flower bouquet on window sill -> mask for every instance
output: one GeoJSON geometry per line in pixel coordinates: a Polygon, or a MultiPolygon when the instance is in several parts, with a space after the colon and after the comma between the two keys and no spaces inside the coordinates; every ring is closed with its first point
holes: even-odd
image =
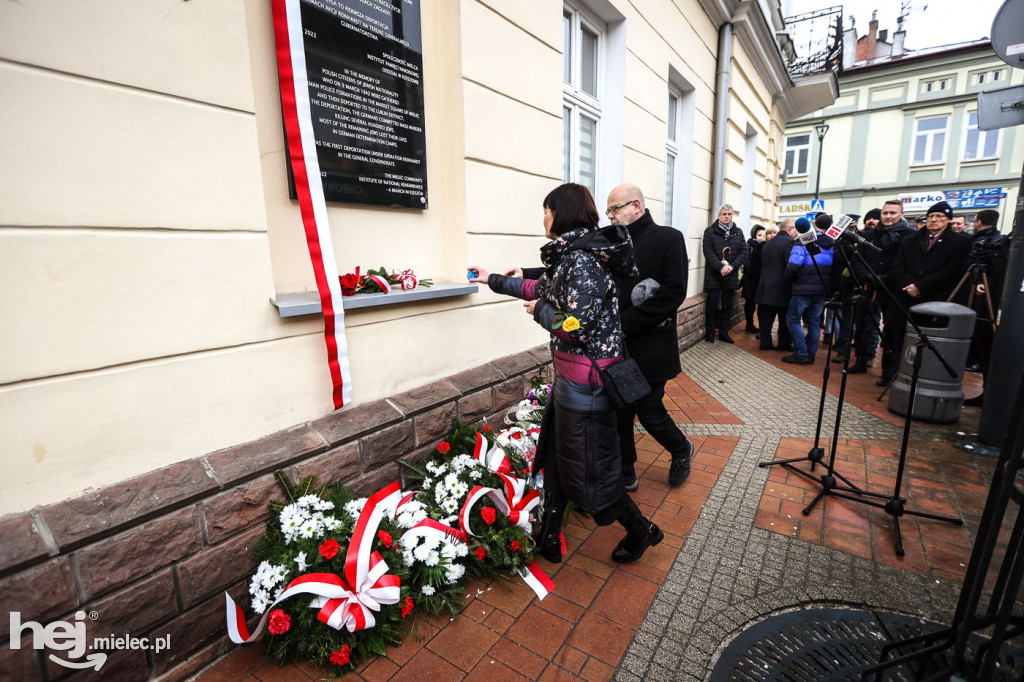
{"type": "Polygon", "coordinates": [[[343,296],[350,296],[358,294],[381,293],[390,293],[393,287],[397,286],[403,291],[412,290],[418,286],[429,287],[434,283],[429,279],[419,279],[410,268],[401,272],[393,270],[390,275],[383,266],[378,269],[369,269],[365,275],[360,274],[361,267],[357,267],[354,272],[339,277],[343,296]]]}

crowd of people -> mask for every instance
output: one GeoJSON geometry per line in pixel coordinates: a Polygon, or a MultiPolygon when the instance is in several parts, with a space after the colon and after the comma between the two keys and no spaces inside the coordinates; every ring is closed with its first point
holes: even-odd
{"type": "MultiPolygon", "coordinates": [[[[687,294],[688,260],[683,232],[655,224],[639,187],[624,183],[608,194],[605,213],[611,224],[604,228],[590,190],[569,182],[552,190],[543,201],[545,245],[540,250],[541,267],[511,267],[500,274],[470,265],[469,281],[484,283],[494,292],[523,299],[525,312],[550,334],[555,381],[544,416],[533,471],[544,471],[544,513],[535,533],[537,552],[554,563],[562,560],[561,528],[567,503],[591,515],[599,525],[620,524],[627,532],[611,554],[620,564],[635,561],[665,536],[656,524],[644,516],[629,494],[638,490],[634,428],[636,419],[671,457],[668,484],[681,486],[689,477],[694,448],[664,407],[665,384],[681,372],[676,315],[687,294]],[[617,400],[616,365],[650,390],[626,405],[617,400]]],[[[834,240],[825,233],[832,224],[830,215],[784,220],[777,229],[754,225],[747,234],[735,223],[733,207],[724,204],[703,234],[704,288],[707,295],[705,341],[734,343],[729,332],[737,289],[744,295],[745,331],[759,336],[761,351],[784,351],[787,363],[814,364],[821,341],[834,344],[841,362],[857,358],[848,371],[863,374],[873,363],[880,343],[883,349],[880,385],[888,384],[896,372],[903,342],[904,310],[915,303],[950,299],[973,303],[979,311],[978,340],[980,363],[987,369],[991,346],[991,312],[982,308],[987,294],[998,301],[1005,241],[996,232],[997,212],[979,211],[971,234],[945,201],[931,206],[921,229],[913,229],[903,215],[903,205],[895,199],[866,214],[862,230],[857,215],[849,229],[858,238],[834,240]],[[964,274],[984,269],[990,278],[977,283],[964,274]],[[986,253],[984,268],[973,268],[986,253]]]]}
{"type": "MultiPolygon", "coordinates": [[[[879,386],[890,385],[899,368],[907,320],[904,311],[919,303],[948,300],[970,306],[978,313],[968,369],[987,373],[994,335],[994,321],[1004,277],[1008,241],[997,231],[998,212],[988,209],[978,211],[971,226],[944,201],[932,205],[917,228],[904,215],[902,201],[891,200],[861,216],[849,216],[853,221],[845,230],[859,238],[834,240],[825,233],[834,224],[831,215],[820,213],[813,218],[786,218],[775,232],[754,224],[744,244],[730,205],[721,206],[718,220],[704,232],[705,282],[724,291],[708,294],[705,340],[733,342],[728,333],[731,298],[723,289],[742,289],[747,332],[758,335],[760,351],[785,351],[784,363],[815,364],[822,341],[834,344],[835,362],[851,361],[847,372],[861,375],[874,365],[881,345],[879,386]],[[741,267],[742,279],[730,278],[741,267]]],[[[965,405],[981,405],[981,395],[965,399],[965,405]]]]}

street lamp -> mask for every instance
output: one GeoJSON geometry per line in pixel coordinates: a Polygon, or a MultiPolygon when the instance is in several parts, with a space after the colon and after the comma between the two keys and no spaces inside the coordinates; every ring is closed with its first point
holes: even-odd
{"type": "Polygon", "coordinates": [[[814,127],[819,141],[819,150],[817,168],[817,173],[814,199],[816,203],[819,199],[820,179],[822,158],[823,140],[830,126],[823,120],[814,127]]]}

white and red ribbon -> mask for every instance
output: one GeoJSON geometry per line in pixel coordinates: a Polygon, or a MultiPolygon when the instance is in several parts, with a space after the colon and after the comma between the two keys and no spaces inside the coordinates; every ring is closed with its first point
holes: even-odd
{"type": "Polygon", "coordinates": [[[392,273],[393,277],[397,278],[402,290],[405,291],[413,289],[418,285],[418,279],[410,268],[400,273],[396,269],[392,273]]]}
{"type": "Polygon", "coordinates": [[[320,609],[317,619],[335,629],[347,628],[351,632],[373,627],[376,623],[372,611],[379,611],[382,605],[395,604],[400,600],[400,577],[387,574],[388,566],[377,551],[370,552],[380,522],[387,509],[394,509],[402,495],[397,481],[369,497],[360,514],[346,553],[344,577],[329,573],[311,573],[300,576],[291,582],[277,599],[269,606],[254,632],[250,635],[246,626],[244,613],[226,592],[227,624],[230,641],[239,644],[248,643],[257,637],[265,625],[274,606],[288,598],[300,594],[311,594],[315,596],[309,607],[320,609]]]}
{"type": "Polygon", "coordinates": [[[351,401],[351,382],[340,283],[327,213],[312,124],[299,0],[271,0],[284,123],[288,148],[306,239],[323,313],[329,370],[333,386],[333,401],[336,409],[351,401]]]}
{"type": "Polygon", "coordinates": [[[553,582],[535,562],[531,562],[524,569],[519,570],[519,575],[523,578],[525,583],[534,591],[539,600],[543,600],[549,593],[555,589],[555,585],[553,582]]]}
{"type": "Polygon", "coordinates": [[[386,280],[388,279],[375,275],[367,275],[366,279],[372,280],[374,282],[379,286],[383,293],[387,294],[391,292],[392,288],[391,284],[386,280]]]}
{"type": "Polygon", "coordinates": [[[491,446],[486,438],[480,432],[476,432],[476,441],[472,457],[478,461],[493,472],[508,473],[512,473],[512,468],[506,454],[500,446],[496,444],[491,446]]]}

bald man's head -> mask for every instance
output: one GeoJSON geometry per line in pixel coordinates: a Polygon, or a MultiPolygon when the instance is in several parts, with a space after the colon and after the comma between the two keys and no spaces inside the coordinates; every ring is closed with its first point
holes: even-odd
{"type": "Polygon", "coordinates": [[[638,186],[630,183],[624,183],[613,189],[608,195],[606,214],[612,224],[627,226],[645,214],[645,202],[642,192],[638,186]]]}

